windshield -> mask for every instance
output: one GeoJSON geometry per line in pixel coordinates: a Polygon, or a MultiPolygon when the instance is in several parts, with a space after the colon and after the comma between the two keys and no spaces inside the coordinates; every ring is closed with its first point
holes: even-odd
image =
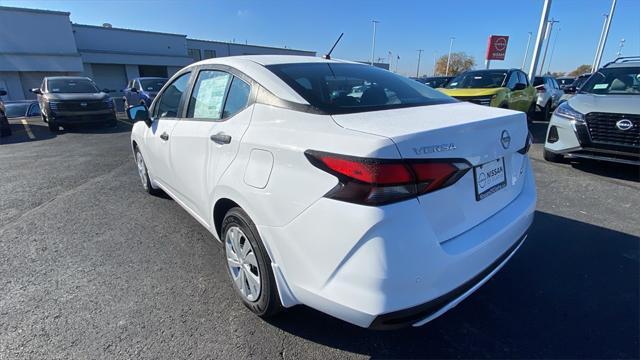
{"type": "Polygon", "coordinates": [[[335,63],[297,63],[293,64],[281,64],[265,66],[284,81],[302,97],[315,107],[331,114],[361,112],[406,107],[430,105],[456,102],[456,100],[413,80],[395,74],[372,66],[357,64],[335,63]]]}
{"type": "Polygon", "coordinates": [[[164,85],[167,81],[167,79],[142,79],[141,81],[140,79],[141,86],[143,91],[155,92],[159,92],[160,90],[164,85]]]}
{"type": "Polygon", "coordinates": [[[495,88],[502,87],[506,76],[508,72],[502,71],[472,71],[461,74],[455,78],[445,87],[449,89],[464,88],[495,88]]]}
{"type": "Polygon", "coordinates": [[[628,95],[640,95],[640,67],[620,67],[616,68],[605,68],[600,70],[589,78],[581,88],[581,93],[605,94],[628,95]]]}
{"type": "Polygon", "coordinates": [[[578,89],[579,89],[585,82],[589,77],[591,75],[582,75],[575,79],[575,81],[570,85],[578,89]]]}
{"type": "Polygon", "coordinates": [[[5,103],[5,114],[7,118],[23,117],[26,116],[27,111],[30,104],[31,103],[5,103]]]}
{"type": "Polygon", "coordinates": [[[100,92],[94,84],[90,80],[86,79],[49,79],[47,82],[47,87],[49,92],[54,93],[96,93],[100,92]]]}

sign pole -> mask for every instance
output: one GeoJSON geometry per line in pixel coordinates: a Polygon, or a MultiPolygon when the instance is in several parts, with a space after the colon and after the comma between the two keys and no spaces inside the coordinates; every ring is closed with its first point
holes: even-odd
{"type": "Polygon", "coordinates": [[[551,5],[551,0],[545,0],[540,20],[536,41],[534,47],[533,55],[529,71],[529,78],[532,83],[535,77],[543,41],[544,36],[546,32],[546,26],[551,5]]]}
{"type": "Polygon", "coordinates": [[[485,60],[486,69],[488,70],[490,67],[491,60],[487,60],[489,59],[485,60]]]}

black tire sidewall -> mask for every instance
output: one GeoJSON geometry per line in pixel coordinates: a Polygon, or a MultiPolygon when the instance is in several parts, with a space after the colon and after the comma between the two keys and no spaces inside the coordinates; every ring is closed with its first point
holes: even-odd
{"type": "Polygon", "coordinates": [[[280,310],[281,306],[271,266],[271,261],[263,245],[256,227],[247,214],[240,208],[236,207],[228,211],[222,223],[222,237],[224,260],[224,265],[234,291],[246,307],[259,316],[264,317],[268,317],[276,313],[280,310]],[[226,254],[226,245],[225,240],[227,231],[231,226],[236,226],[241,229],[250,243],[256,255],[260,272],[261,288],[260,296],[257,301],[251,302],[245,299],[235,284],[232,276],[227,265],[226,254]]]}

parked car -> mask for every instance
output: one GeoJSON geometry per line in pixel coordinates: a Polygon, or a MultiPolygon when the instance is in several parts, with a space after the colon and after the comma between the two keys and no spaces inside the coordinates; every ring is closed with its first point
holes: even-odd
{"type": "Polygon", "coordinates": [[[153,100],[159,91],[167,81],[167,78],[153,77],[140,77],[132,80],[127,84],[127,88],[123,89],[124,94],[123,98],[125,109],[133,105],[144,104],[148,107],[150,107],[153,100]]]}
{"type": "Polygon", "coordinates": [[[61,126],[91,123],[103,123],[114,127],[117,123],[115,104],[108,94],[109,90],[105,89],[100,90],[90,78],[84,77],[65,77],[45,77],[40,88],[31,89],[37,96],[41,111],[43,121],[47,123],[50,131],[57,132],[61,126]]]}
{"type": "Polygon", "coordinates": [[[461,100],[483,105],[522,111],[528,114],[531,119],[535,115],[536,105],[536,91],[530,84],[526,74],[519,69],[501,70],[477,70],[465,72],[451,80],[444,89],[438,89],[446,94],[461,100]]]}
{"type": "Polygon", "coordinates": [[[11,101],[5,102],[5,114],[7,118],[31,117],[36,116],[41,116],[40,108],[38,102],[35,100],[24,100],[22,101],[11,101]]]}
{"type": "Polygon", "coordinates": [[[558,77],[560,78],[556,78],[558,84],[563,91],[565,88],[565,87],[569,86],[574,82],[576,78],[574,77],[558,77]]]}
{"type": "Polygon", "coordinates": [[[588,78],[575,96],[559,106],[554,113],[548,127],[544,148],[544,159],[555,162],[562,161],[565,157],[593,159],[640,165],[640,56],[636,57],[622,57],[606,65],[588,78]]]}
{"type": "Polygon", "coordinates": [[[134,122],[130,140],[143,189],[152,194],[162,189],[222,242],[228,275],[242,303],[259,316],[271,316],[284,307],[304,304],[357,325],[381,329],[424,324],[452,308],[487,281],[520,247],[532,222],[536,199],[534,179],[527,153],[531,142],[524,113],[461,102],[407,78],[369,65],[311,57],[266,55],[216,58],[192,64],[177,72],[165,85],[149,110],[141,105],[130,107],[126,113],[134,122]]]}
{"type": "MultiPolygon", "coordinates": [[[[1,98],[0,99],[0,137],[9,136],[12,134],[11,128],[7,118],[5,114],[5,107],[3,102],[1,98]]],[[[0,97],[8,94],[5,90],[0,90],[0,97]]]]}
{"type": "Polygon", "coordinates": [[[454,77],[452,76],[435,76],[431,77],[413,78],[415,80],[433,88],[441,88],[446,86],[454,77]]]}
{"type": "Polygon", "coordinates": [[[536,99],[537,109],[540,113],[542,119],[546,121],[550,118],[552,112],[559,104],[561,98],[564,93],[560,88],[555,79],[550,76],[535,76],[533,83],[537,93],[536,99]]]}

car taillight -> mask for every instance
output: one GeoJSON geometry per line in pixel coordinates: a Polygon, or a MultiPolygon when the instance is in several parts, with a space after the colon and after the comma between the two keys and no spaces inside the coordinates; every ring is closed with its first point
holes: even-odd
{"type": "Polygon", "coordinates": [[[517,152],[523,155],[527,154],[533,142],[533,138],[531,133],[530,130],[527,134],[527,135],[524,147],[518,150],[517,152]]]}
{"type": "Polygon", "coordinates": [[[339,181],[338,185],[328,192],[324,197],[366,205],[382,205],[407,199],[443,188],[454,183],[459,179],[470,169],[470,165],[465,160],[455,159],[397,160],[362,158],[308,150],[304,153],[313,165],[337,177],[339,181]]]}

